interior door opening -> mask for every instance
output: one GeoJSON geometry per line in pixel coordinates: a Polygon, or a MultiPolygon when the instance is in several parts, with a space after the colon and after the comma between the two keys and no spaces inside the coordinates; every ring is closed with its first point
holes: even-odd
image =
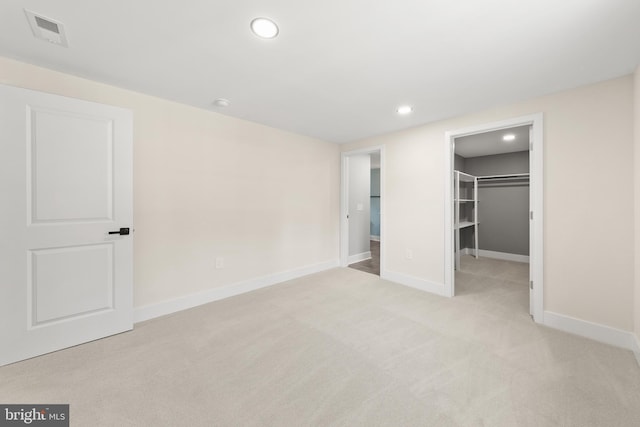
{"type": "Polygon", "coordinates": [[[530,314],[538,322],[542,321],[542,168],[542,116],[536,115],[447,133],[448,164],[447,177],[447,220],[445,226],[447,237],[447,283],[450,296],[480,292],[507,293],[518,288],[522,297],[515,302],[522,307],[522,312],[530,314]],[[523,302],[524,295],[528,295],[528,305],[523,302]]]}
{"type": "Polygon", "coordinates": [[[383,146],[374,148],[343,153],[342,160],[342,208],[341,251],[341,265],[380,276],[384,273],[383,266],[384,226],[383,222],[384,188],[384,164],[383,146]]]}
{"type": "MultiPolygon", "coordinates": [[[[529,286],[529,248],[530,244],[529,205],[529,169],[530,125],[526,125],[454,138],[454,236],[455,267],[454,281],[459,284],[457,293],[472,293],[487,292],[503,285],[506,291],[518,287],[525,289],[529,286]],[[488,281],[494,284],[490,287],[485,286],[488,281]]],[[[528,309],[532,312],[530,303],[528,309]]]]}

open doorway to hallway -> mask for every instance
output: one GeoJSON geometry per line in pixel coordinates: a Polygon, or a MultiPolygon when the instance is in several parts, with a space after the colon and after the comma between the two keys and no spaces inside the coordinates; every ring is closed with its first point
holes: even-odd
{"type": "Polygon", "coordinates": [[[380,276],[383,271],[384,248],[384,226],[383,222],[384,190],[384,147],[377,147],[369,149],[343,153],[342,188],[343,196],[342,200],[341,265],[346,266],[380,276]]]}
{"type": "Polygon", "coordinates": [[[369,258],[349,265],[349,267],[380,276],[380,152],[369,153],[370,159],[370,177],[369,208],[369,250],[370,254],[369,258]]]}

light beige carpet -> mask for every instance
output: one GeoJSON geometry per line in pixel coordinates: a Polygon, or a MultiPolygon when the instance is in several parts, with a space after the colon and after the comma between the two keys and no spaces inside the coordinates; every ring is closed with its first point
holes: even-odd
{"type": "Polygon", "coordinates": [[[0,368],[0,403],[71,403],[71,426],[536,426],[640,426],[640,369],[630,352],[535,325],[527,314],[526,265],[498,261],[465,259],[462,272],[457,275],[458,296],[449,300],[382,280],[375,276],[348,268],[336,269],[136,325],[131,332],[0,368]]]}

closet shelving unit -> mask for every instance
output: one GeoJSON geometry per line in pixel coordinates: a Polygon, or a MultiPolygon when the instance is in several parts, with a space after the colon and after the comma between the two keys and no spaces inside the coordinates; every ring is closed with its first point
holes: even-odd
{"type": "Polygon", "coordinates": [[[477,216],[478,210],[478,177],[458,171],[455,171],[454,179],[455,181],[454,187],[455,191],[454,197],[455,211],[454,223],[455,237],[455,269],[460,270],[460,233],[462,229],[473,227],[474,239],[474,256],[478,258],[478,220],[477,216]]]}
{"type": "Polygon", "coordinates": [[[454,187],[455,191],[454,197],[455,209],[454,227],[455,233],[455,269],[460,270],[460,230],[473,226],[474,240],[474,257],[478,258],[479,249],[478,236],[478,186],[482,184],[489,184],[503,185],[507,184],[520,185],[524,183],[528,183],[530,177],[530,173],[524,173],[493,175],[475,176],[456,170],[454,175],[455,183],[454,187]],[[471,209],[471,215],[468,214],[471,209]]]}

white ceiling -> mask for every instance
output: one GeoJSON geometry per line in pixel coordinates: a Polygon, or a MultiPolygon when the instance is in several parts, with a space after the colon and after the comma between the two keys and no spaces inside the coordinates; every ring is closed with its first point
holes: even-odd
{"type": "Polygon", "coordinates": [[[455,153],[465,158],[467,158],[524,151],[528,151],[529,147],[529,127],[528,125],[475,134],[457,138],[454,141],[454,145],[455,153]],[[511,134],[515,136],[515,139],[511,141],[503,141],[503,135],[511,134]]]}
{"type": "Polygon", "coordinates": [[[396,0],[390,1],[348,0],[299,1],[287,0],[111,0],[107,1],[49,0],[1,0],[0,5],[0,55],[146,93],[333,142],[346,142],[632,73],[640,61],[640,0],[396,0]],[[34,38],[22,8],[29,9],[65,24],[69,48],[52,45],[34,38]],[[257,39],[249,30],[249,21],[258,16],[272,17],[280,27],[280,36],[272,40],[257,39]],[[413,104],[414,113],[399,117],[394,111],[399,104],[413,104]],[[210,105],[215,98],[228,98],[232,104],[224,110],[210,105]]]}

